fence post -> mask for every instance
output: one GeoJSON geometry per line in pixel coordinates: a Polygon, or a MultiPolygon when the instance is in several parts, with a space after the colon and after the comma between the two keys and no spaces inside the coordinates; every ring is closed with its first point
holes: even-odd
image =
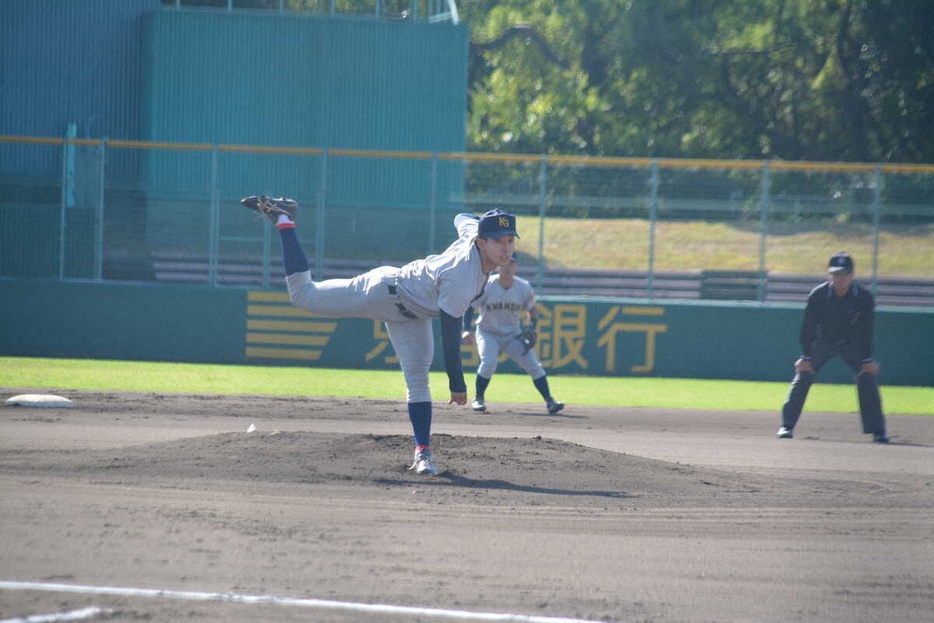
{"type": "Polygon", "coordinates": [[[875,187],[874,190],[873,215],[873,241],[872,264],[872,273],[871,290],[875,294],[877,290],[878,278],[878,257],[880,241],[881,214],[882,208],[882,193],[884,181],[880,164],[876,164],[874,176],[875,187]]]}
{"type": "Polygon", "coordinates": [[[767,279],[767,265],[766,261],[767,239],[769,228],[770,194],[770,160],[765,160],[763,164],[761,191],[762,196],[761,201],[760,230],[759,263],[759,275],[758,292],[757,294],[759,302],[764,302],[766,297],[767,279]]]}
{"type": "Polygon", "coordinates": [[[428,252],[433,253],[435,249],[436,215],[438,160],[437,153],[432,153],[431,160],[430,180],[429,231],[429,239],[428,252]]]}
{"type": "Polygon", "coordinates": [[[65,165],[63,190],[65,194],[64,199],[66,208],[75,208],[75,145],[67,140],[77,138],[77,124],[74,122],[69,122],[66,133],[65,150],[65,165]]]}
{"type": "Polygon", "coordinates": [[[271,259],[272,237],[272,232],[276,227],[264,219],[262,242],[262,252],[261,256],[262,268],[262,278],[261,282],[264,289],[270,288],[272,265],[271,259]]]}
{"type": "MultiPolygon", "coordinates": [[[[68,195],[69,163],[69,148],[74,148],[69,143],[73,133],[74,128],[74,124],[69,124],[63,143],[62,174],[62,182],[60,204],[59,249],[58,274],[58,280],[63,282],[64,278],[66,222],[66,211],[69,201],[68,195]]],[[[73,168],[71,172],[73,175],[73,168]]]]}
{"type": "Polygon", "coordinates": [[[315,279],[319,280],[323,279],[324,250],[325,232],[326,212],[326,200],[328,149],[326,148],[322,151],[320,171],[320,180],[316,213],[315,257],[315,279]]]}
{"type": "Polygon", "coordinates": [[[262,284],[263,288],[268,289],[271,283],[271,278],[272,264],[271,260],[272,238],[272,233],[275,228],[274,225],[269,224],[263,227],[262,249],[262,284]]]}
{"type": "Polygon", "coordinates": [[[657,158],[653,158],[650,171],[650,195],[649,218],[649,249],[647,283],[647,298],[651,300],[654,296],[654,274],[655,252],[655,239],[657,215],[659,180],[659,162],[657,158]]]}
{"type": "Polygon", "coordinates": [[[95,233],[94,256],[93,260],[94,264],[94,277],[97,281],[102,279],[102,275],[104,232],[105,198],[106,186],[106,151],[107,139],[106,136],[101,138],[100,153],[100,166],[99,193],[96,219],[95,233]]]}
{"type": "Polygon", "coordinates": [[[547,155],[542,155],[540,160],[539,171],[539,231],[538,254],[538,268],[536,289],[542,290],[544,281],[545,262],[544,255],[544,225],[546,213],[547,191],[547,155]]]}
{"type": "Polygon", "coordinates": [[[218,175],[218,145],[214,143],[211,150],[211,180],[209,214],[208,276],[208,283],[210,287],[215,287],[217,283],[218,260],[219,228],[218,175]]]}

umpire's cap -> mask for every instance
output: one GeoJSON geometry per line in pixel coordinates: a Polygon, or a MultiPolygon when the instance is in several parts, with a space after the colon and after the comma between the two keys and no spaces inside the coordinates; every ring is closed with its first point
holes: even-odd
{"type": "Polygon", "coordinates": [[[835,273],[844,272],[849,273],[854,271],[854,264],[851,256],[846,252],[841,251],[831,256],[828,266],[828,273],[835,273]]]}
{"type": "Polygon", "coordinates": [[[498,239],[506,235],[512,235],[519,239],[516,229],[516,219],[514,215],[506,213],[499,209],[495,209],[485,213],[480,219],[478,232],[479,236],[489,238],[498,239]]]}

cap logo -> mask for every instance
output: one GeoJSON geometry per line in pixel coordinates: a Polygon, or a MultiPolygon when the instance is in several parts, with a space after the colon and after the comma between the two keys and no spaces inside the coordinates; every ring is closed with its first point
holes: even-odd
{"type": "Polygon", "coordinates": [[[487,211],[480,219],[479,228],[479,234],[482,236],[492,237],[497,239],[505,235],[512,235],[518,237],[515,227],[515,217],[498,209],[487,211]]]}

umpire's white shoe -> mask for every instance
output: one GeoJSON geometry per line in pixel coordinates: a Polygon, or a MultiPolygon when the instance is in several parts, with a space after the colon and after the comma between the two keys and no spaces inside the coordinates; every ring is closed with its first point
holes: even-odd
{"type": "Polygon", "coordinates": [[[550,398],[546,403],[547,410],[549,414],[553,414],[557,413],[562,410],[566,405],[562,402],[556,401],[550,398]]]}
{"type": "Polygon", "coordinates": [[[417,474],[422,474],[426,473],[432,475],[437,475],[438,471],[433,461],[430,449],[426,448],[415,450],[414,460],[413,465],[408,469],[413,471],[417,474]]]}
{"type": "Polygon", "coordinates": [[[474,412],[485,412],[486,408],[484,400],[479,397],[472,402],[471,406],[474,412]]]}
{"type": "Polygon", "coordinates": [[[778,430],[776,434],[778,438],[789,439],[793,438],[793,430],[782,425],[778,430]]]}

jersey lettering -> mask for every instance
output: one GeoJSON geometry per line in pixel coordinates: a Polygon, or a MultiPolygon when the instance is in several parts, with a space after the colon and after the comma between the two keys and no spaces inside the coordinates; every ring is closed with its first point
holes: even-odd
{"type": "Polygon", "coordinates": [[[519,313],[525,310],[526,306],[522,304],[510,302],[495,302],[486,304],[483,306],[483,310],[487,312],[500,311],[506,311],[519,313]]]}

